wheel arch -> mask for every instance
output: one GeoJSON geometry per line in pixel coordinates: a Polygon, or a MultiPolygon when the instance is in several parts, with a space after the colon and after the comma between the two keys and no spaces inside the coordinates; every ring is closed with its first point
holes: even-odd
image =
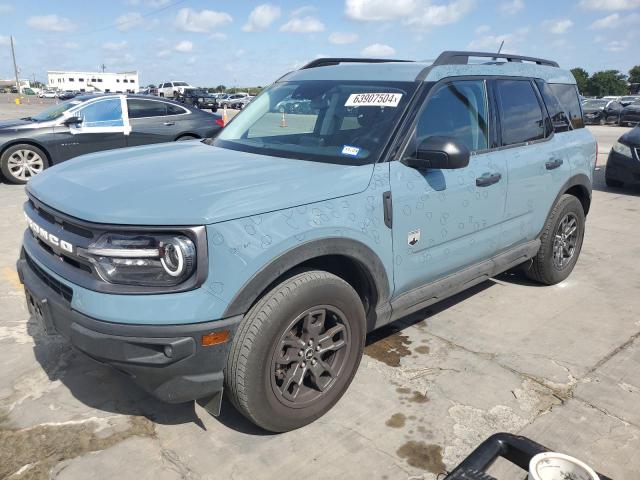
{"type": "Polygon", "coordinates": [[[173,140],[175,141],[179,140],[182,138],[187,137],[191,137],[194,139],[200,139],[202,138],[199,134],[191,132],[183,132],[176,136],[177,137],[173,140]]]}
{"type": "Polygon", "coordinates": [[[352,239],[335,237],[309,241],[285,252],[275,258],[247,281],[237,293],[226,308],[223,318],[246,313],[266,292],[287,278],[302,270],[323,270],[342,278],[354,288],[363,302],[367,316],[367,331],[372,330],[376,323],[378,307],[388,304],[390,294],[389,281],[384,265],[376,253],[363,243],[352,239]]]}

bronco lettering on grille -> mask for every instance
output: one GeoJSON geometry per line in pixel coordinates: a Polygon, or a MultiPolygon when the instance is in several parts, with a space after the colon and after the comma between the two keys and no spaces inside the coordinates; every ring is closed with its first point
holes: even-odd
{"type": "Polygon", "coordinates": [[[72,244],[50,233],[35,222],[25,213],[25,217],[29,227],[35,236],[39,238],[45,242],[53,246],[57,247],[70,253],[73,253],[74,248],[72,244]]]}

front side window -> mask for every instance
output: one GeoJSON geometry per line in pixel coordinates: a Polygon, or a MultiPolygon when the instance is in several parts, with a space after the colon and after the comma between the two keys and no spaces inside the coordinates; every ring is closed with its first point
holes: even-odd
{"type": "Polygon", "coordinates": [[[122,106],[120,98],[113,98],[94,102],[79,110],[74,114],[83,119],[82,128],[88,128],[115,127],[124,127],[122,111],[122,106]]]}
{"type": "Polygon", "coordinates": [[[539,102],[530,80],[496,80],[496,88],[499,108],[501,116],[502,134],[502,145],[513,145],[543,139],[545,135],[545,126],[542,112],[539,102]]]}
{"type": "Polygon", "coordinates": [[[464,145],[472,152],[487,149],[488,145],[488,112],[485,83],[481,80],[470,80],[468,81],[454,81],[441,86],[431,95],[419,117],[415,134],[415,140],[411,144],[414,149],[427,138],[434,136],[449,137],[464,145]]]}
{"type": "Polygon", "coordinates": [[[416,86],[414,82],[383,82],[361,81],[309,80],[276,83],[257,96],[214,140],[214,145],[223,148],[280,157],[323,162],[359,165],[376,162],[407,105],[416,86]]]}

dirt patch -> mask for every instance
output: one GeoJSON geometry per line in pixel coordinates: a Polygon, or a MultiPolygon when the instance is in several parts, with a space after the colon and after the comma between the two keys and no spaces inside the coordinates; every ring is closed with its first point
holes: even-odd
{"type": "Polygon", "coordinates": [[[415,352],[421,354],[429,354],[430,350],[430,349],[428,346],[424,345],[420,345],[414,349],[415,352]]]}
{"type": "Polygon", "coordinates": [[[421,404],[426,403],[430,400],[429,399],[427,395],[422,393],[418,391],[414,391],[412,395],[407,399],[409,402],[421,404]]]}
{"type": "Polygon", "coordinates": [[[128,428],[108,435],[100,431],[102,426],[98,421],[89,420],[85,422],[61,424],[39,425],[31,428],[21,429],[0,428],[0,478],[5,478],[21,469],[21,474],[12,477],[18,479],[48,480],[50,469],[59,462],[80,456],[88,452],[99,451],[106,449],[132,436],[150,437],[155,435],[154,423],[143,417],[130,417],[128,428]]]}
{"type": "Polygon", "coordinates": [[[395,390],[399,393],[402,394],[407,394],[411,393],[411,392],[410,388],[404,387],[399,387],[395,390]]]}
{"type": "Polygon", "coordinates": [[[424,442],[411,440],[402,445],[397,451],[398,456],[405,459],[410,466],[428,471],[435,474],[445,473],[446,469],[442,459],[442,449],[439,445],[427,444],[424,442]]]}
{"type": "Polygon", "coordinates": [[[385,423],[386,425],[393,428],[401,428],[405,426],[406,418],[404,414],[400,413],[394,413],[385,423]]]}
{"type": "Polygon", "coordinates": [[[392,367],[399,367],[401,358],[408,356],[412,353],[408,347],[412,342],[407,336],[396,330],[395,332],[385,337],[383,337],[365,347],[364,352],[367,355],[392,367]]]}

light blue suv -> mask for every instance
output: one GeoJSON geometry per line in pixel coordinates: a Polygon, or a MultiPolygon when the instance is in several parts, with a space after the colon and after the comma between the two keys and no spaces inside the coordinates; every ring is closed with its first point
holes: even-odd
{"type": "Polygon", "coordinates": [[[59,333],[82,352],[131,376],[140,386],[166,402],[198,401],[212,413],[219,413],[223,389],[243,415],[269,431],[286,431],[305,425],[327,412],[347,389],[359,365],[368,332],[519,265],[529,277],[545,284],[557,284],[569,275],[579,257],[590,203],[597,144],[584,126],[574,77],[553,62],[534,58],[473,52],[445,52],[433,64],[367,59],[319,59],[281,78],[252,101],[215,139],[148,146],[89,155],[51,168],[29,181],[25,209],[28,225],[18,266],[32,315],[48,332],[59,333]],[[281,107],[289,102],[301,106],[293,112],[281,107]]]}

